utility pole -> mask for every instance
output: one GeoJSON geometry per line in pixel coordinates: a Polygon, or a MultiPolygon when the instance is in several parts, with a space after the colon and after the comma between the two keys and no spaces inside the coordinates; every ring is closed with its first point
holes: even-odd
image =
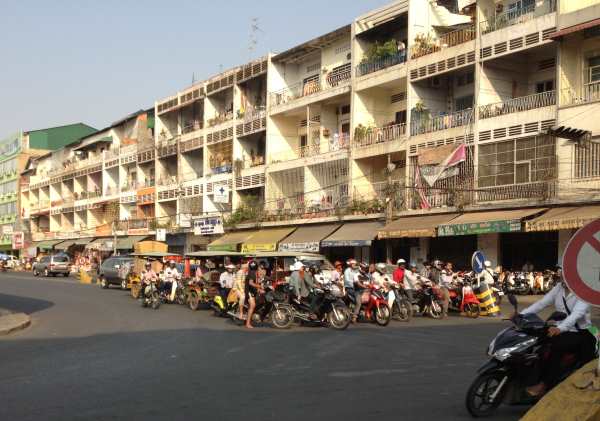
{"type": "MultiPolygon", "coordinates": [[[[388,161],[386,169],[387,171],[386,199],[386,225],[393,221],[394,207],[394,197],[392,176],[392,172],[395,170],[396,166],[391,160],[391,154],[388,154],[387,157],[388,161]]],[[[386,257],[389,263],[392,261],[392,249],[390,240],[386,238],[386,257]]]]}
{"type": "Polygon", "coordinates": [[[117,253],[117,238],[116,221],[113,221],[112,223],[113,241],[113,255],[116,255],[117,253]]]}

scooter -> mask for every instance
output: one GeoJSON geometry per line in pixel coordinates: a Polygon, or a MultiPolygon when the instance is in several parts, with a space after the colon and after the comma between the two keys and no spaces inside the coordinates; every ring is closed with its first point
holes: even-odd
{"type": "MultiPolygon", "coordinates": [[[[288,329],[292,324],[294,320],[294,315],[290,306],[277,300],[271,283],[264,283],[263,287],[265,290],[264,294],[258,294],[256,298],[256,306],[252,318],[253,323],[261,323],[267,320],[275,327],[279,329],[288,329]]],[[[236,322],[245,322],[248,312],[247,299],[244,305],[244,314],[247,315],[243,319],[239,317],[239,302],[235,302],[228,305],[227,315],[236,322]]]]}
{"type": "Polygon", "coordinates": [[[145,308],[149,306],[155,310],[159,308],[161,303],[161,298],[155,281],[151,281],[150,284],[146,284],[141,291],[140,296],[141,306],[145,308]]]}
{"type": "MultiPolygon", "coordinates": [[[[529,396],[526,391],[527,387],[539,382],[541,374],[541,369],[550,355],[547,336],[548,328],[556,324],[556,320],[561,320],[567,316],[563,313],[556,312],[545,322],[535,314],[518,315],[511,320],[514,325],[501,331],[489,345],[487,354],[492,358],[478,370],[478,374],[468,390],[466,398],[466,408],[473,417],[481,417],[490,416],[503,402],[510,405],[527,404],[533,404],[537,399],[529,396]]],[[[583,365],[574,354],[565,354],[562,361],[564,378],[583,365]]],[[[517,313],[518,306],[517,299],[513,294],[507,297],[517,313]]]]}
{"type": "Polygon", "coordinates": [[[428,314],[430,316],[435,319],[440,319],[443,315],[442,301],[441,294],[439,287],[430,281],[423,282],[423,284],[421,289],[415,291],[415,300],[413,303],[413,314],[424,315],[428,314]]]}
{"type": "Polygon", "coordinates": [[[387,281],[385,284],[388,290],[388,306],[390,307],[392,319],[405,322],[409,322],[412,318],[413,312],[413,305],[409,300],[407,294],[402,286],[392,281],[387,281]]]}
{"type": "MultiPolygon", "coordinates": [[[[375,285],[367,284],[367,288],[362,292],[361,299],[361,308],[358,317],[358,321],[367,322],[374,322],[380,326],[387,326],[391,319],[391,312],[387,300],[382,290],[376,287],[375,285]]],[[[346,303],[352,314],[352,312],[356,304],[355,297],[346,296],[346,303]]]]}
{"type": "Polygon", "coordinates": [[[457,311],[465,315],[470,318],[478,318],[480,314],[480,303],[473,291],[472,284],[472,279],[466,274],[461,280],[457,280],[457,284],[455,288],[449,289],[449,309],[457,311]]]}

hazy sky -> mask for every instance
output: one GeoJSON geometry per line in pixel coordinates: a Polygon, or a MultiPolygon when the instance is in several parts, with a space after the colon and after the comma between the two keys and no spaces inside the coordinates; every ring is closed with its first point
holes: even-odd
{"type": "Polygon", "coordinates": [[[270,51],[281,51],[349,23],[358,15],[389,2],[391,0],[257,0],[253,1],[131,0],[0,0],[0,139],[18,129],[29,130],[83,121],[99,129],[138,109],[153,106],[155,100],[172,94],[190,84],[194,73],[198,81],[219,72],[221,64],[224,69],[248,62],[251,18],[257,17],[262,31],[257,34],[258,44],[252,58],[259,57],[270,51]]]}

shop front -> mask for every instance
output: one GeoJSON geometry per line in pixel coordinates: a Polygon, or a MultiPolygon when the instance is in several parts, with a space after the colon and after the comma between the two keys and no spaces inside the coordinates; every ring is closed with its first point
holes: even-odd
{"type": "Polygon", "coordinates": [[[240,251],[241,245],[253,234],[258,231],[252,230],[247,231],[238,231],[226,233],[220,237],[208,244],[207,249],[209,251],[221,251],[236,252],[240,251]]]}
{"type": "Polygon", "coordinates": [[[305,252],[320,253],[320,244],[322,240],[329,236],[334,232],[341,227],[341,224],[330,224],[326,225],[315,225],[301,226],[289,236],[279,243],[278,250],[282,252],[305,252]]]}
{"type": "Polygon", "coordinates": [[[338,260],[344,262],[351,258],[364,262],[374,262],[384,257],[385,251],[383,242],[376,242],[375,239],[379,230],[383,227],[383,223],[376,221],[371,221],[367,222],[356,222],[346,223],[326,238],[321,241],[321,245],[323,252],[332,262],[338,260]]]}
{"type": "Polygon", "coordinates": [[[294,227],[286,227],[284,228],[278,228],[262,229],[252,234],[242,243],[241,250],[244,253],[267,252],[277,251],[279,243],[297,229],[294,227]]]}

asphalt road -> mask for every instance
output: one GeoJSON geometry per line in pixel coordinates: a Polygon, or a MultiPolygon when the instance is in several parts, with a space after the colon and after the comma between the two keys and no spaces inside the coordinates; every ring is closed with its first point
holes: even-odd
{"type": "MultiPolygon", "coordinates": [[[[142,308],[125,292],[117,289],[103,290],[94,285],[83,285],[70,278],[33,278],[27,274],[0,273],[0,306],[32,315],[32,327],[0,339],[0,420],[189,420],[193,419],[238,420],[456,420],[470,420],[464,405],[465,393],[478,368],[486,359],[484,352],[490,340],[507,323],[496,320],[454,317],[441,321],[416,317],[409,325],[394,321],[386,329],[363,324],[338,332],[322,328],[301,328],[279,331],[266,327],[248,331],[227,320],[214,318],[208,311],[193,312],[182,306],[164,305],[157,311],[142,308]]],[[[502,407],[494,420],[514,420],[524,413],[525,407],[502,407]]]]}

